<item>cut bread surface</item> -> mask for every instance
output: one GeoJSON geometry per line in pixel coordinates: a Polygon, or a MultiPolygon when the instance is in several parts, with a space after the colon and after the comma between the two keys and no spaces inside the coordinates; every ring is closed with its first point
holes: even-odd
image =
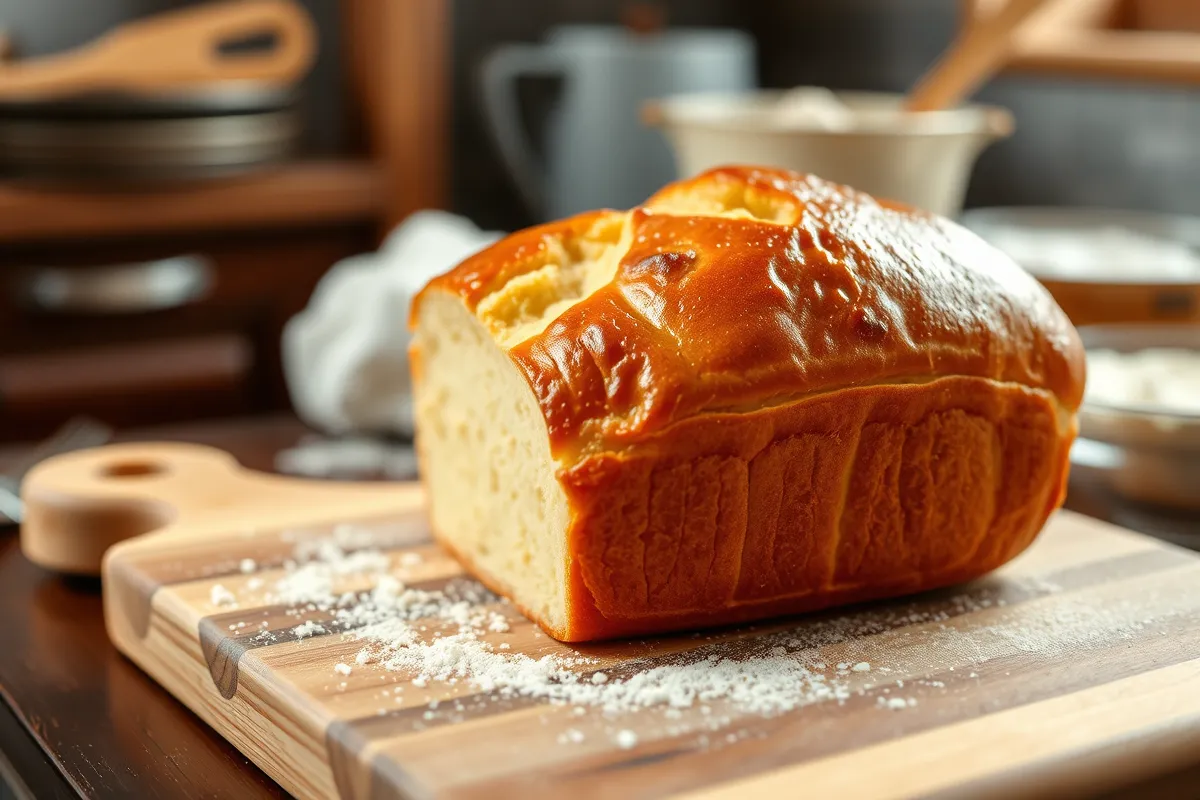
{"type": "Polygon", "coordinates": [[[428,490],[433,529],[459,554],[488,576],[488,583],[524,606],[528,613],[552,628],[565,627],[565,536],[569,518],[566,497],[558,481],[543,418],[532,390],[481,322],[454,295],[438,292],[425,297],[415,343],[419,353],[421,377],[415,388],[422,477],[428,490]]]}

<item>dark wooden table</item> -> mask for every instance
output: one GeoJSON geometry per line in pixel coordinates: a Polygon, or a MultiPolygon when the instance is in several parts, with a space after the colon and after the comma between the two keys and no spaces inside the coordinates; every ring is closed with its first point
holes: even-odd
{"type": "MultiPolygon", "coordinates": [[[[114,649],[105,633],[98,581],[64,580],[31,564],[21,554],[15,529],[0,529],[0,615],[9,641],[0,651],[0,774],[11,787],[0,792],[39,798],[236,798],[247,800],[288,796],[271,779],[114,649]]],[[[202,442],[229,450],[251,468],[271,470],[275,454],[303,437],[308,431],[292,417],[150,429],[125,437],[202,442]]]]}
{"type": "MultiPolygon", "coordinates": [[[[270,798],[287,796],[281,788],[113,648],[105,634],[98,581],[66,580],[35,567],[22,557],[14,529],[0,529],[0,614],[8,639],[0,652],[0,796],[48,798],[270,798]]],[[[310,432],[290,416],[144,430],[121,438],[191,441],[222,447],[252,469],[273,470],[275,453],[296,443],[310,432]]],[[[1200,767],[1111,795],[1110,798],[1200,797],[1200,767]]],[[[1073,487],[1069,506],[1102,517],[1112,514],[1112,506],[1103,495],[1084,487],[1073,487]]],[[[1192,532],[1200,540],[1200,521],[1192,532]]],[[[0,450],[0,471],[6,454],[0,450]]]]}

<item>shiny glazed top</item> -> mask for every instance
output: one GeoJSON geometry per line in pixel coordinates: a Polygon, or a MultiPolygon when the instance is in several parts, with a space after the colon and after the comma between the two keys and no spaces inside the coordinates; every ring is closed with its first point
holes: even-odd
{"type": "Polygon", "coordinates": [[[956,223],[809,176],[780,170],[730,166],[667,186],[642,207],[626,213],[600,211],[520,231],[469,259],[424,289],[455,292],[472,310],[514,278],[544,266],[551,243],[569,251],[617,215],[626,230],[612,279],[555,315],[541,331],[509,348],[510,357],[526,376],[543,410],[556,453],[626,445],[697,413],[751,410],[841,388],[886,383],[921,382],[950,375],[975,376],[1048,390],[1071,412],[1080,405],[1084,379],[1084,352],[1076,331],[1045,289],[1005,255],[956,223]]]}

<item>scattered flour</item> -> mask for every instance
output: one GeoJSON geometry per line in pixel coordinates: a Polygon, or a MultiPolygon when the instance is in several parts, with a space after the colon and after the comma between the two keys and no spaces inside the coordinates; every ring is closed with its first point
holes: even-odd
{"type": "Polygon", "coordinates": [[[911,698],[906,699],[898,697],[892,697],[888,698],[878,697],[877,705],[893,710],[901,710],[916,705],[916,700],[911,698]]]}
{"type": "Polygon", "coordinates": [[[615,740],[618,746],[622,749],[630,749],[636,746],[638,742],[638,736],[634,731],[627,729],[622,729],[616,735],[615,740]]]}
{"type": "Polygon", "coordinates": [[[583,742],[586,738],[584,733],[577,729],[570,729],[559,735],[558,740],[560,744],[570,743],[577,744],[583,742]]]}
{"type": "Polygon", "coordinates": [[[323,626],[313,621],[308,620],[292,629],[292,633],[299,639],[326,633],[327,629],[323,626]]]}
{"type": "Polygon", "coordinates": [[[1087,350],[1088,379],[1085,391],[1085,402],[1157,413],[1200,415],[1200,351],[1181,348],[1149,348],[1126,354],[1104,348],[1087,350]]]}
{"type": "Polygon", "coordinates": [[[257,571],[257,563],[254,559],[248,558],[243,558],[239,564],[239,569],[242,574],[250,574],[257,571]]]}
{"type": "Polygon", "coordinates": [[[1065,280],[1109,281],[1122,283],[1193,282],[1200,278],[1200,255],[1189,242],[1152,235],[1120,225],[1090,226],[1032,227],[1005,224],[981,230],[982,236],[1023,266],[1039,276],[1065,280]]]}
{"type": "Polygon", "coordinates": [[[210,601],[213,605],[223,607],[233,607],[237,606],[237,599],[235,595],[222,584],[215,584],[210,591],[210,601]]]}
{"type": "MultiPolygon", "coordinates": [[[[773,716],[819,702],[843,702],[871,690],[880,709],[900,711],[917,705],[916,698],[890,695],[891,689],[903,689],[905,676],[920,687],[941,688],[942,682],[929,680],[940,662],[977,666],[997,654],[1029,652],[1056,653],[1071,645],[1101,645],[1150,623],[1146,619],[1125,620],[1126,612],[1117,607],[1074,607],[1060,598],[1038,613],[1038,602],[1027,603],[1019,616],[1006,607],[1000,589],[979,589],[938,599],[883,606],[845,616],[821,616],[765,629],[754,641],[723,642],[720,634],[697,634],[695,649],[666,656],[614,663],[553,642],[537,644],[538,656],[516,651],[508,641],[512,608],[473,580],[455,579],[435,589],[408,586],[392,571],[406,562],[357,543],[349,535],[299,543],[294,560],[284,565],[286,574],[269,588],[268,601],[288,605],[298,617],[315,610],[329,617],[324,623],[305,621],[291,630],[297,639],[328,633],[356,639],[361,645],[352,662],[402,674],[416,689],[465,683],[475,692],[501,698],[524,698],[571,707],[576,716],[595,708],[608,717],[658,707],[673,732],[701,720],[708,731],[730,726],[740,713],[773,716]],[[948,622],[960,614],[986,611],[989,615],[967,634],[948,622]],[[828,659],[837,654],[836,670],[829,671],[828,659]],[[886,663],[879,661],[880,652],[890,653],[886,663]]],[[[1005,588],[1035,598],[1059,592],[1059,586],[1032,579],[1005,588]]],[[[614,735],[619,747],[635,747],[638,735],[625,728],[614,735]]],[[[570,728],[558,740],[578,744],[583,732],[570,728]]],[[[340,662],[333,668],[344,677],[351,673],[351,665],[340,662]]]]}
{"type": "MultiPolygon", "coordinates": [[[[666,660],[624,666],[617,676],[597,658],[580,655],[566,647],[537,657],[511,651],[509,643],[488,641],[511,630],[503,602],[472,580],[453,581],[437,591],[408,587],[391,572],[391,560],[382,552],[368,548],[351,552],[337,538],[302,542],[284,577],[275,584],[267,599],[294,607],[297,615],[311,609],[332,615],[328,623],[305,622],[292,629],[296,638],[340,632],[357,638],[365,645],[354,658],[357,663],[375,662],[388,670],[408,673],[418,689],[436,682],[469,682],[476,690],[504,697],[523,697],[617,713],[651,707],[687,708],[699,703],[723,702],[742,712],[772,715],[823,700],[843,701],[851,695],[846,680],[828,678],[797,651],[823,644],[808,637],[801,642],[789,634],[766,636],[755,652],[734,654],[718,642],[666,660]],[[339,591],[345,581],[357,581],[368,588],[350,593],[339,591]]],[[[837,633],[831,628],[823,643],[845,641],[851,632],[837,633]]]]}

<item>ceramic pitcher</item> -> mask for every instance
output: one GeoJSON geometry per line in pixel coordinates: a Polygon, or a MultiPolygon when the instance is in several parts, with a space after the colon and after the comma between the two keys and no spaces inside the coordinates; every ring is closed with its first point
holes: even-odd
{"type": "Polygon", "coordinates": [[[756,85],[755,48],[752,37],[738,30],[673,28],[642,34],[618,26],[566,26],[553,30],[542,44],[506,44],[483,63],[482,79],[484,107],[488,125],[505,163],[526,202],[540,220],[554,219],[594,208],[631,208],[676,176],[673,156],[662,134],[640,121],[640,108],[647,99],[684,92],[748,90],[756,85]],[[558,102],[543,124],[542,136],[531,137],[523,125],[516,84],[522,77],[548,77],[560,80],[558,102]],[[530,140],[545,142],[537,153],[530,140]]]}

